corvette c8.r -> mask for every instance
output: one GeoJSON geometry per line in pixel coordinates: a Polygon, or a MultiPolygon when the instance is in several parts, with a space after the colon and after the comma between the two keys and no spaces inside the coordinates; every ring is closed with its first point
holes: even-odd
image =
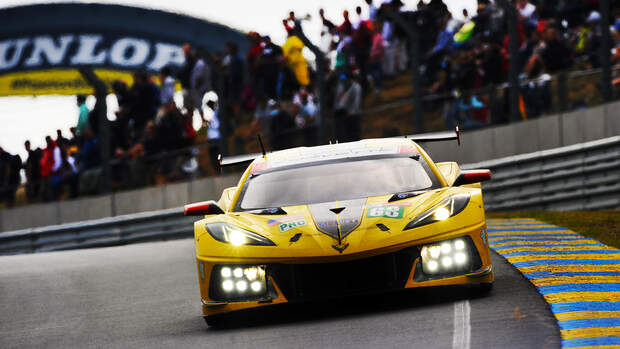
{"type": "Polygon", "coordinates": [[[419,287],[462,284],[480,284],[490,288],[493,278],[480,182],[491,178],[488,170],[461,171],[455,162],[434,163],[423,149],[410,138],[364,140],[356,142],[297,148],[273,152],[253,159],[236,186],[224,190],[218,202],[210,201],[186,205],[185,214],[205,216],[194,225],[197,266],[203,314],[210,326],[230,312],[276,304],[419,287]]]}

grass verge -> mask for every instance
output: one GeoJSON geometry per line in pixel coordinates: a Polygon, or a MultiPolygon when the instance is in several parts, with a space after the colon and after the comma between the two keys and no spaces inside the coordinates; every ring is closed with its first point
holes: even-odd
{"type": "Polygon", "coordinates": [[[547,211],[530,211],[528,212],[491,212],[487,213],[487,218],[531,218],[551,224],[567,228],[581,234],[598,240],[607,245],[620,248],[620,211],[569,211],[565,212],[547,211]]]}

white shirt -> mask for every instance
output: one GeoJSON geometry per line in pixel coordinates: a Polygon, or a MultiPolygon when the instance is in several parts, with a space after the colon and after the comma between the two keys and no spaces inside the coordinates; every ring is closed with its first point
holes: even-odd
{"type": "Polygon", "coordinates": [[[52,169],[53,172],[55,172],[59,170],[62,164],[61,152],[60,147],[56,146],[54,149],[53,153],[54,157],[54,165],[52,169]]]}
{"type": "Polygon", "coordinates": [[[528,2],[527,2],[525,6],[519,11],[522,17],[523,16],[525,18],[529,18],[532,16],[536,9],[536,6],[528,2]]]}
{"type": "Polygon", "coordinates": [[[218,109],[216,108],[217,109],[213,112],[211,116],[206,118],[208,122],[207,136],[209,140],[215,140],[220,138],[220,129],[219,131],[220,124],[218,114],[218,109]]]}
{"type": "Polygon", "coordinates": [[[376,6],[371,2],[371,3],[369,6],[369,18],[374,22],[376,18],[377,10],[376,6]]]}
{"type": "Polygon", "coordinates": [[[211,89],[211,78],[210,67],[205,63],[203,59],[198,59],[191,73],[190,81],[192,89],[197,91],[203,93],[211,89]]]}
{"type": "Polygon", "coordinates": [[[174,101],[174,97],[175,81],[171,76],[167,76],[164,80],[162,84],[161,91],[161,97],[160,95],[161,104],[166,104],[174,101]]]}
{"type": "Polygon", "coordinates": [[[387,21],[385,21],[382,28],[382,37],[383,37],[386,44],[389,44],[389,40],[391,40],[392,32],[392,26],[391,22],[387,21]]]}

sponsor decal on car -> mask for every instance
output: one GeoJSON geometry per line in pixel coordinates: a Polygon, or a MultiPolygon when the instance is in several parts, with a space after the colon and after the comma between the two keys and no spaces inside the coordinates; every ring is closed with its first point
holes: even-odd
{"type": "Polygon", "coordinates": [[[282,217],[270,220],[266,223],[270,226],[272,226],[280,224],[294,221],[298,221],[304,219],[304,216],[300,214],[301,215],[295,215],[282,217]]]}
{"type": "Polygon", "coordinates": [[[379,206],[377,207],[372,207],[367,210],[366,218],[372,218],[383,217],[388,218],[399,219],[403,217],[404,211],[404,206],[379,206]]]}
{"type": "Polygon", "coordinates": [[[279,231],[281,232],[285,232],[291,229],[306,225],[306,222],[303,218],[302,220],[294,221],[293,222],[283,223],[279,225],[279,231]]]}

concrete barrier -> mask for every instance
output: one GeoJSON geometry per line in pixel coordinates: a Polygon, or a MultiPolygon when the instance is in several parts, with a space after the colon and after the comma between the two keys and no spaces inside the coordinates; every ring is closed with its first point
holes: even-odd
{"type": "Polygon", "coordinates": [[[611,137],[616,135],[620,135],[620,103],[613,103],[605,105],[605,128],[606,132],[605,137],[611,137]]]}
{"type": "Polygon", "coordinates": [[[560,131],[560,123],[561,115],[554,115],[546,117],[536,120],[538,125],[537,129],[538,143],[538,150],[549,149],[560,147],[562,145],[559,129],[560,131]]]}
{"type": "Polygon", "coordinates": [[[60,203],[54,202],[56,203],[36,204],[20,207],[4,210],[2,210],[2,231],[6,231],[22,229],[28,227],[34,227],[60,224],[60,203]]]}
{"type": "Polygon", "coordinates": [[[91,198],[84,198],[66,201],[59,204],[60,222],[58,223],[67,223],[85,220],[89,220],[114,216],[112,209],[112,196],[103,196],[91,198]]]}
{"type": "Polygon", "coordinates": [[[140,212],[159,210],[164,209],[164,193],[162,187],[153,187],[151,188],[147,188],[129,191],[121,192],[114,194],[115,210],[116,215],[122,215],[140,212]]]}
{"type": "Polygon", "coordinates": [[[163,195],[163,206],[166,208],[181,207],[189,202],[189,184],[187,181],[182,183],[176,183],[167,185],[162,187],[163,195]]]}
{"type": "Polygon", "coordinates": [[[606,111],[607,111],[605,106],[598,106],[585,110],[585,114],[583,119],[584,123],[583,127],[584,135],[584,142],[605,138],[606,116],[606,111]]]}

